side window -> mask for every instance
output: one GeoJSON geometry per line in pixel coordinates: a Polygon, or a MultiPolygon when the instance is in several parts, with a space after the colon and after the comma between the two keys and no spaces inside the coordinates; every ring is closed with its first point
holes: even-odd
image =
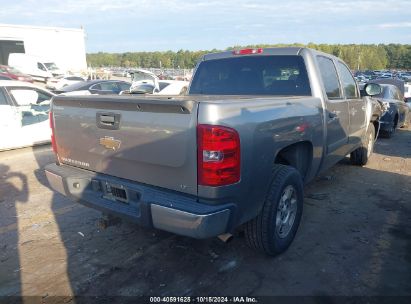
{"type": "Polygon", "coordinates": [[[8,103],[6,97],[0,88],[0,105],[8,105],[8,103]]]}
{"type": "Polygon", "coordinates": [[[46,71],[46,69],[43,65],[43,63],[42,65],[39,61],[37,64],[38,69],[43,70],[41,71],[46,71]]]}
{"type": "Polygon", "coordinates": [[[338,68],[340,73],[345,97],[348,99],[359,98],[356,83],[351,73],[347,67],[342,63],[338,61],[338,68]]]}
{"type": "Polygon", "coordinates": [[[113,92],[117,90],[118,90],[118,88],[115,82],[104,82],[100,84],[102,90],[107,91],[113,91],[113,92]]]}
{"type": "MultiPolygon", "coordinates": [[[[50,101],[51,97],[53,96],[45,92],[34,88],[24,87],[15,87],[9,89],[9,93],[12,95],[18,106],[38,105],[44,102],[45,101],[50,101]]],[[[49,103],[50,102],[46,103],[43,103],[48,105],[49,103]]]]}
{"type": "Polygon", "coordinates": [[[169,85],[169,83],[163,82],[159,82],[159,86],[160,92],[162,90],[169,85]]]}
{"type": "Polygon", "coordinates": [[[40,90],[36,90],[37,94],[38,92],[38,97],[37,104],[39,104],[45,101],[50,101],[52,97],[53,96],[45,92],[40,90]]]}
{"type": "Polygon", "coordinates": [[[319,66],[321,75],[325,88],[328,99],[342,99],[340,85],[338,79],[336,69],[332,60],[328,58],[321,56],[317,56],[319,66]]]}
{"type": "Polygon", "coordinates": [[[93,90],[101,90],[102,89],[100,85],[101,84],[96,84],[92,86],[88,89],[93,90]]]}
{"type": "Polygon", "coordinates": [[[119,86],[121,91],[129,90],[130,88],[130,84],[125,83],[121,82],[119,82],[118,85],[119,86]]]}
{"type": "Polygon", "coordinates": [[[52,96],[41,91],[32,88],[24,87],[17,87],[15,88],[11,88],[7,91],[12,95],[18,106],[17,109],[21,113],[21,117],[22,125],[25,126],[34,124],[39,123],[48,119],[48,113],[50,106],[50,102],[43,102],[50,99],[52,96]]]}

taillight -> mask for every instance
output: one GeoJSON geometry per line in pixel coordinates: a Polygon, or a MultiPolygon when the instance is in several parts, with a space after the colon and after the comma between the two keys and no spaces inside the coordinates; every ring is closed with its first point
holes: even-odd
{"type": "Polygon", "coordinates": [[[198,125],[197,128],[198,152],[198,184],[206,186],[220,186],[232,184],[238,182],[240,179],[240,141],[238,133],[234,129],[222,126],[208,125],[198,125]]]}
{"type": "Polygon", "coordinates": [[[255,54],[259,54],[263,53],[263,49],[261,48],[255,49],[251,48],[247,48],[249,49],[234,50],[233,53],[232,51],[233,55],[246,55],[255,54]]]}
{"type": "Polygon", "coordinates": [[[49,115],[49,120],[51,131],[51,141],[53,152],[57,154],[57,150],[55,138],[54,129],[54,123],[53,114],[50,110],[49,115]]]}

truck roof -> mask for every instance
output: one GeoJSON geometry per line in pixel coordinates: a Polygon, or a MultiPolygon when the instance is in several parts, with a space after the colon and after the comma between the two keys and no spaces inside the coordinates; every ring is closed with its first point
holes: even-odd
{"type": "Polygon", "coordinates": [[[202,61],[209,60],[221,59],[226,58],[240,56],[254,56],[275,55],[283,55],[287,56],[291,55],[300,55],[303,50],[305,50],[314,53],[319,54],[336,59],[336,57],[331,54],[326,53],[309,48],[305,47],[277,47],[273,48],[248,48],[237,50],[238,49],[221,52],[211,53],[203,55],[202,61]],[[234,54],[239,51],[245,51],[244,54],[234,54]]]}

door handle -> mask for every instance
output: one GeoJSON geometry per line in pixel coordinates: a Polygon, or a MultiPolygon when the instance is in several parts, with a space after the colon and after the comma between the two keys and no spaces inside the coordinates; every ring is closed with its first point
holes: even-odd
{"type": "Polygon", "coordinates": [[[115,130],[119,129],[121,116],[120,114],[112,113],[103,113],[100,112],[96,113],[96,123],[99,128],[104,129],[108,129],[115,130]]]}
{"type": "Polygon", "coordinates": [[[115,117],[111,115],[107,115],[103,114],[100,117],[100,122],[104,124],[113,125],[114,125],[115,121],[115,117]]]}

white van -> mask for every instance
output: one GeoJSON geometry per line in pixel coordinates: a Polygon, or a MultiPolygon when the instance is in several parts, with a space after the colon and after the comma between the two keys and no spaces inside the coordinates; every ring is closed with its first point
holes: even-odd
{"type": "Polygon", "coordinates": [[[47,82],[48,78],[56,76],[63,75],[62,71],[58,68],[54,62],[48,61],[43,60],[37,57],[21,53],[10,53],[8,60],[8,65],[16,68],[22,72],[31,75],[35,80],[47,82]]]}

